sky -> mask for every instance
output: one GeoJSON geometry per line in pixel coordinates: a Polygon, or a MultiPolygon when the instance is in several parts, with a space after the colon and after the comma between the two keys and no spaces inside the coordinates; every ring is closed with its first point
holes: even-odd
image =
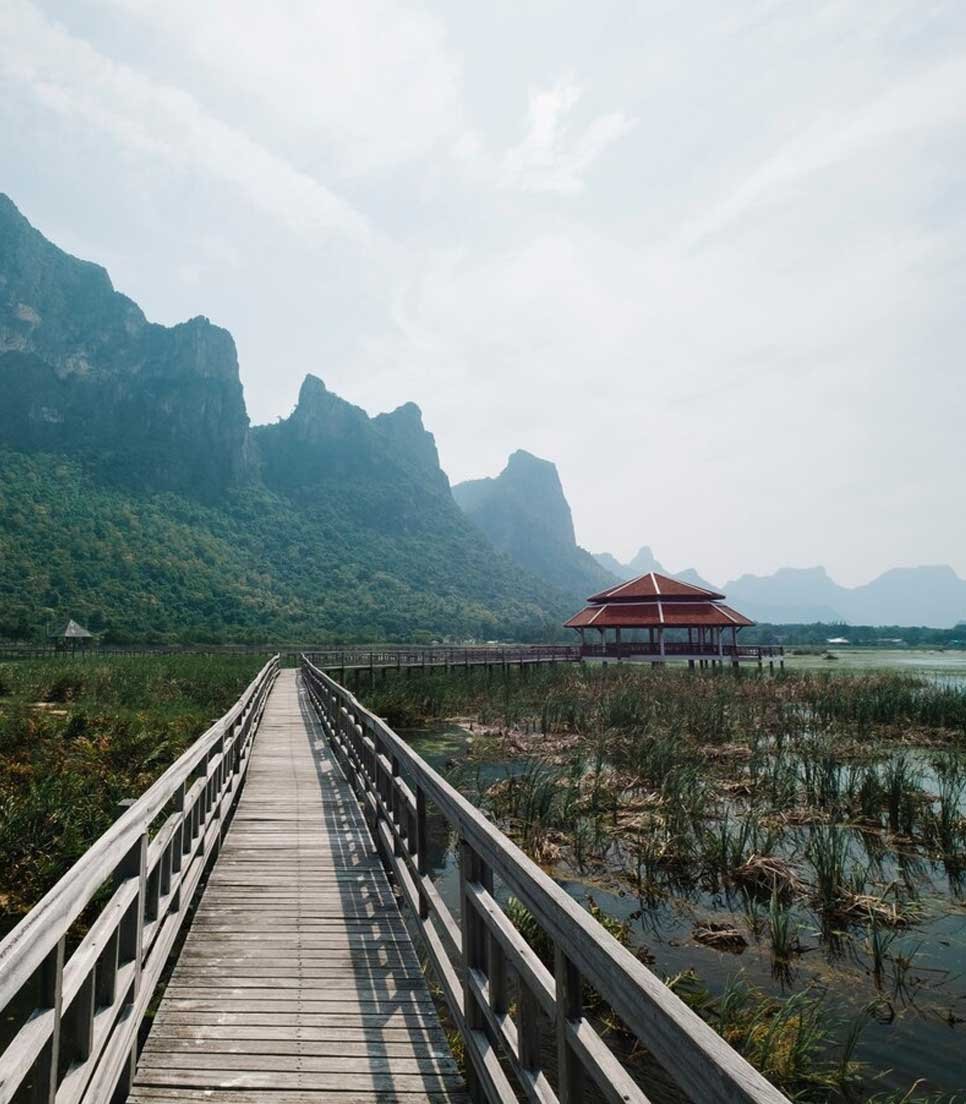
{"type": "Polygon", "coordinates": [[[202,313],[234,334],[250,416],[259,424],[290,414],[306,372],[372,414],[415,400],[452,482],[499,473],[511,451],[521,447],[557,463],[582,545],[627,559],[644,543],[673,571],[692,566],[712,580],[822,563],[841,584],[861,584],[889,567],[948,562],[966,577],[966,6],[959,0],[740,0],[439,3],[139,0],[4,0],[0,5],[0,186],[37,227],[69,252],[101,263],[153,321],[171,324],[202,313]]]}

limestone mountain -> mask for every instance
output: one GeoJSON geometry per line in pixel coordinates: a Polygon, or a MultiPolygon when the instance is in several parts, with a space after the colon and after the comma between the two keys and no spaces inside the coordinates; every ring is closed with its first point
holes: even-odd
{"type": "Polygon", "coordinates": [[[248,425],[234,342],[228,332],[199,317],[170,328],[148,322],[136,304],[115,290],[105,269],[62,252],[32,227],[5,195],[0,195],[0,389],[0,440],[22,448],[65,453],[96,464],[102,476],[134,485],[170,490],[191,488],[195,494],[213,495],[244,476],[248,425]]]}
{"type": "Polygon", "coordinates": [[[494,546],[520,565],[580,600],[615,582],[615,576],[603,567],[587,552],[577,545],[571,513],[555,464],[519,449],[510,456],[506,466],[497,477],[467,481],[453,486],[453,496],[466,515],[494,546]]]}
{"type": "Polygon", "coordinates": [[[451,498],[448,479],[441,469],[433,436],[423,427],[420,410],[413,402],[374,418],[327,390],[320,378],[310,375],[303,382],[296,408],[288,419],[252,430],[253,448],[265,484],[273,490],[293,496],[308,506],[317,500],[321,489],[340,500],[343,509],[368,525],[390,532],[403,533],[440,517],[462,523],[451,498]]]}
{"type": "Polygon", "coordinates": [[[250,428],[231,334],[201,317],[171,328],[149,323],[137,305],[114,289],[104,269],[65,254],[34,229],[6,197],[0,197],[0,622],[0,637],[32,635],[43,622],[70,614],[117,639],[407,639],[452,636],[547,637],[571,611],[571,598],[487,545],[454,503],[434,445],[415,404],[373,417],[328,391],[319,378],[307,376],[292,415],[273,425],[250,428]]]}

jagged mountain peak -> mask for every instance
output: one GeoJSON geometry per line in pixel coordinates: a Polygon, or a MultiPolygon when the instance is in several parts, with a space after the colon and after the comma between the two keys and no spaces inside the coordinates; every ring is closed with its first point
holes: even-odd
{"type": "Polygon", "coordinates": [[[453,496],[466,515],[488,538],[492,544],[523,566],[582,600],[588,594],[614,582],[614,578],[588,553],[577,545],[571,512],[555,464],[521,449],[513,452],[498,476],[466,481],[453,487],[453,496]]]}

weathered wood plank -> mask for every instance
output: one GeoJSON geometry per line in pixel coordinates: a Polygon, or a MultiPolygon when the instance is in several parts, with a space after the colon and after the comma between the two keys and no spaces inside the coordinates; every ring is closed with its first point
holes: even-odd
{"type": "Polygon", "coordinates": [[[140,1057],[130,1099],[132,1103],[229,1099],[235,1104],[269,1097],[276,1104],[318,1101],[463,1101],[465,1087],[452,1058],[395,897],[371,841],[362,811],[300,699],[294,672],[282,672],[266,707],[248,769],[245,789],[140,1057]]]}

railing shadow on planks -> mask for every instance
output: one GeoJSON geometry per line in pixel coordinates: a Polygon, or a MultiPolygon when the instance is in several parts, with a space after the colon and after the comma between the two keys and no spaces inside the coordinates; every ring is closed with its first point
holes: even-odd
{"type": "Polygon", "coordinates": [[[302,674],[324,731],[367,817],[372,833],[408,904],[467,1055],[467,1076],[474,1099],[502,1104],[523,1098],[540,1103],[576,1104],[584,1098],[587,1077],[614,1104],[647,1104],[647,1097],[583,1012],[582,987],[586,983],[603,999],[691,1100],[704,1104],[788,1104],[787,1098],[755,1070],[468,801],[416,754],[386,723],[368,710],[347,690],[303,656],[302,674]],[[459,838],[461,916],[458,924],[428,875],[427,813],[430,802],[459,838]],[[526,907],[555,946],[555,968],[551,973],[518,931],[493,893],[495,877],[526,907]],[[547,1027],[553,1034],[555,1054],[546,1068],[542,1038],[547,1027]]]}
{"type": "Polygon", "coordinates": [[[7,1046],[0,1053],[0,1104],[22,1100],[61,1104],[124,1100],[133,1074],[140,1027],[206,865],[215,856],[248,767],[252,739],[278,669],[278,656],[268,661],[232,709],[210,727],[109,829],[0,943],[0,1007],[7,1046]],[[69,946],[73,926],[92,905],[98,911],[74,949],[69,946]]]}

